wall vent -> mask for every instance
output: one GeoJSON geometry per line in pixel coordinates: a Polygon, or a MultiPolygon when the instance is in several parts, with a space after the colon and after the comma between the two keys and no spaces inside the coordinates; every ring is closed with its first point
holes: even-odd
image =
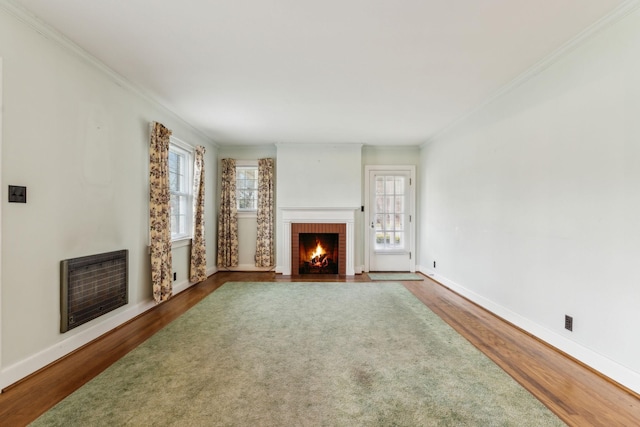
{"type": "Polygon", "coordinates": [[[61,320],[60,329],[62,333],[81,325],[128,303],[128,250],[120,250],[112,252],[70,259],[61,261],[61,320]]]}

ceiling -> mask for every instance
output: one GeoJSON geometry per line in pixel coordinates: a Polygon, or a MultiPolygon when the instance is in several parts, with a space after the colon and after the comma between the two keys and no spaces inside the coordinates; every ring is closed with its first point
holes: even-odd
{"type": "Polygon", "coordinates": [[[117,0],[14,0],[20,4],[220,145],[253,145],[269,143],[360,143],[370,145],[416,145],[424,142],[491,97],[497,91],[624,2],[620,0],[313,0],[117,0]]]}

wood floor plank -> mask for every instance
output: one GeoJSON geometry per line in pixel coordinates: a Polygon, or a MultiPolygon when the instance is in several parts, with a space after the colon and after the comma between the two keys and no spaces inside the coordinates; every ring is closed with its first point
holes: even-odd
{"type": "MultiPolygon", "coordinates": [[[[423,281],[402,283],[427,306],[503,369],[571,426],[623,426],[640,425],[640,401],[637,395],[622,388],[511,325],[496,317],[441,285],[427,278],[423,281]]],[[[133,349],[225,283],[231,281],[273,281],[282,282],[305,281],[363,282],[369,280],[366,274],[347,278],[343,276],[310,276],[286,277],[270,272],[251,273],[231,272],[219,272],[203,282],[177,295],[169,301],[154,308],[25,379],[5,389],[0,396],[0,426],[22,426],[26,425],[133,349]]]]}
{"type": "Polygon", "coordinates": [[[429,279],[422,282],[406,282],[405,286],[427,306],[492,360],[568,424],[578,426],[640,426],[640,401],[635,393],[625,389],[523,331],[502,320],[443,286],[429,279]]]}

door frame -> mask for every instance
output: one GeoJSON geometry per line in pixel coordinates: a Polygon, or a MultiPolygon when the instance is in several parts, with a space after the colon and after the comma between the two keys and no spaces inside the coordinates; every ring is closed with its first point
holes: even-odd
{"type": "MultiPolygon", "coordinates": [[[[2,203],[0,203],[0,372],[4,366],[2,359],[2,344],[3,340],[2,331],[2,292],[2,216],[2,203]]],[[[2,128],[3,120],[3,59],[0,55],[0,165],[2,161],[3,140],[2,140],[3,130],[2,128]]],[[[3,189],[2,174],[0,174],[0,189],[3,189]]],[[[5,194],[2,190],[0,194],[5,194]]],[[[1,387],[5,384],[0,384],[1,387]]]]}
{"type": "Polygon", "coordinates": [[[416,209],[416,165],[365,165],[364,172],[364,221],[363,227],[364,247],[364,272],[370,272],[370,256],[373,249],[370,240],[370,234],[369,225],[371,221],[371,214],[370,209],[371,199],[370,195],[371,187],[370,178],[371,172],[409,173],[410,177],[409,194],[409,214],[410,216],[408,236],[409,240],[410,264],[410,272],[415,272],[416,268],[416,253],[415,249],[416,231],[416,217],[415,213],[416,209]]]}

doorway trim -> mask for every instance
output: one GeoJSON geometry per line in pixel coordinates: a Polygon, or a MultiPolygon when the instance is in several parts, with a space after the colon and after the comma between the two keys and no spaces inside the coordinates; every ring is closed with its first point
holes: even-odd
{"type": "MultiPolygon", "coordinates": [[[[1,310],[2,304],[2,203],[0,203],[0,371],[1,373],[3,368],[2,357],[2,344],[3,340],[2,333],[2,314],[1,310]]],[[[0,165],[2,162],[2,154],[3,148],[2,141],[3,129],[2,127],[3,119],[3,58],[0,56],[0,165]]],[[[0,194],[4,194],[2,179],[2,174],[0,174],[0,194]]]]}
{"type": "Polygon", "coordinates": [[[370,256],[373,249],[370,240],[369,225],[371,222],[371,211],[370,207],[371,201],[370,193],[371,189],[370,176],[371,172],[409,173],[410,179],[410,192],[409,199],[410,207],[409,212],[410,218],[409,225],[410,229],[408,234],[409,238],[410,264],[410,272],[415,272],[416,268],[416,242],[416,227],[415,223],[416,219],[416,165],[365,165],[364,172],[364,207],[365,205],[364,216],[363,232],[364,240],[364,272],[370,272],[370,256]]]}

